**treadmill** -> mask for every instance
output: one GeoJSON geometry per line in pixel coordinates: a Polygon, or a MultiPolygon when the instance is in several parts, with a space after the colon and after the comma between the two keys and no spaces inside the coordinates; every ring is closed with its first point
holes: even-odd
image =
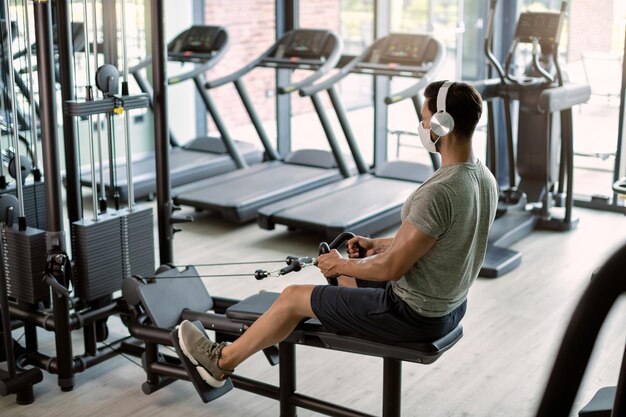
{"type": "Polygon", "coordinates": [[[404,161],[376,163],[373,171],[368,169],[356,144],[344,110],[334,87],[337,82],[351,73],[370,74],[374,76],[401,77],[415,78],[416,82],[404,90],[385,98],[385,104],[389,105],[408,99],[412,99],[417,115],[421,119],[421,104],[417,94],[432,81],[445,59],[445,49],[441,42],[426,34],[391,34],[376,41],[360,55],[343,67],[339,73],[323,82],[302,89],[300,93],[303,97],[326,89],[351,150],[360,175],[263,207],[258,212],[258,222],[262,228],[273,229],[276,224],[283,224],[292,229],[301,229],[324,233],[329,240],[348,230],[363,235],[372,235],[400,223],[400,212],[406,198],[439,167],[439,159],[431,154],[432,166],[404,161]]]}
{"type": "MultiPolygon", "coordinates": [[[[271,144],[240,78],[257,67],[269,67],[277,69],[309,70],[313,73],[298,83],[277,87],[277,94],[289,94],[315,82],[335,66],[341,55],[342,41],[336,34],[328,30],[308,29],[296,29],[285,34],[266,51],[246,66],[230,75],[206,84],[208,90],[233,82],[253,123],[265,150],[267,161],[260,164],[210,178],[184,187],[176,191],[173,203],[213,211],[231,222],[242,223],[255,219],[257,210],[263,206],[342,179],[351,175],[351,169],[341,153],[338,143],[328,128],[327,120],[322,122],[332,152],[315,149],[303,149],[291,152],[281,159],[271,144]]],[[[317,112],[322,107],[318,97],[314,94],[311,98],[317,112]]]]}
{"type": "MultiPolygon", "coordinates": [[[[184,64],[192,64],[192,68],[187,72],[168,78],[168,85],[175,85],[192,79],[206,107],[219,130],[221,137],[198,137],[181,147],[170,131],[170,174],[172,187],[179,186],[261,162],[263,158],[263,152],[260,148],[249,143],[233,140],[223,126],[223,122],[207,91],[203,88],[205,81],[205,73],[219,62],[229,47],[229,38],[226,29],[220,26],[193,26],[178,35],[168,45],[168,61],[184,64]]],[[[154,152],[133,155],[134,190],[136,198],[151,198],[156,191],[156,166],[154,152]]],[[[149,57],[129,70],[137,82],[142,92],[147,93],[153,98],[153,90],[147,80],[141,75],[142,69],[150,65],[153,60],[149,57]]],[[[118,159],[116,185],[122,202],[127,200],[127,186],[125,162],[118,159]]],[[[81,170],[81,185],[91,187],[91,169],[87,167],[81,170]]],[[[104,163],[101,169],[108,195],[112,192],[110,185],[108,164],[104,163]]],[[[98,177],[96,184],[100,185],[98,177]]]]}

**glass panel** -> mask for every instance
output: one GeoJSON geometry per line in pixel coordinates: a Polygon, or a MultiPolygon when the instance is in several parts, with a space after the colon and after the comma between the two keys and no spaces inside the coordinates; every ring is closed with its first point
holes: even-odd
{"type": "MultiPolygon", "coordinates": [[[[205,5],[205,24],[226,26],[230,37],[230,47],[224,57],[206,76],[208,80],[220,78],[240,69],[257,57],[275,42],[275,0],[258,0],[245,3],[245,13],[241,8],[241,3],[236,1],[227,3],[206,0],[205,5]]],[[[250,142],[260,147],[259,138],[233,85],[229,84],[211,91],[211,96],[214,100],[229,132],[234,139],[250,142]]],[[[275,109],[275,71],[268,68],[257,68],[243,78],[252,102],[261,119],[270,139],[274,139],[276,134],[275,109]]],[[[218,135],[217,129],[207,114],[209,135],[218,135]]]]}
{"type": "Polygon", "coordinates": [[[574,191],[576,195],[587,196],[599,195],[608,197],[612,195],[611,187],[617,146],[619,110],[619,96],[624,45],[624,37],[626,18],[626,6],[622,0],[604,0],[602,5],[583,2],[571,2],[569,12],[569,27],[565,28],[564,37],[568,42],[564,57],[571,81],[588,84],[591,88],[592,96],[588,103],[581,105],[574,113],[574,148],[575,154],[574,191]]]}
{"type": "MultiPolygon", "coordinates": [[[[391,0],[391,32],[420,33],[431,33],[444,44],[446,51],[446,61],[435,79],[446,79],[457,80],[461,78],[462,58],[462,43],[464,28],[463,23],[458,17],[462,15],[463,1],[458,0],[435,1],[431,0],[391,0]]],[[[430,165],[430,158],[428,152],[421,147],[417,133],[418,118],[414,105],[408,99],[389,108],[389,139],[388,159],[404,159],[430,165]]],[[[391,91],[397,91],[416,82],[412,79],[397,79],[392,82],[391,91]]]]}
{"type": "MultiPolygon", "coordinates": [[[[335,31],[344,42],[343,54],[353,56],[360,54],[373,40],[374,16],[374,0],[324,0],[320,1],[300,0],[300,28],[323,28],[335,31]]],[[[372,76],[352,74],[343,79],[336,87],[360,149],[367,163],[373,163],[373,125],[372,76]]],[[[293,95],[292,104],[293,117],[292,128],[292,149],[311,148],[329,149],[326,138],[309,98],[303,98],[293,95]]],[[[320,94],[341,148],[349,156],[349,150],[342,131],[326,93],[320,94]]]]}

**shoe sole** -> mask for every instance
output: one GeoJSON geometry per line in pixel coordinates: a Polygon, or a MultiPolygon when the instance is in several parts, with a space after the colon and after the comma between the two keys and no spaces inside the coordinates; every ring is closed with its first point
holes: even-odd
{"type": "Polygon", "coordinates": [[[219,380],[215,378],[202,366],[199,363],[189,352],[181,336],[180,327],[178,333],[178,338],[179,344],[183,353],[186,357],[196,368],[196,370],[203,380],[213,388],[220,388],[225,384],[226,380],[219,380]]]}

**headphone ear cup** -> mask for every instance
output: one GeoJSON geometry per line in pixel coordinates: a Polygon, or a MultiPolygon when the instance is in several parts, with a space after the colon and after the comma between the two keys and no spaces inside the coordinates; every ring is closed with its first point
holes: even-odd
{"type": "Polygon", "coordinates": [[[440,136],[445,136],[452,132],[455,124],[454,120],[450,114],[446,112],[439,112],[434,114],[431,118],[431,129],[436,135],[440,136]]]}

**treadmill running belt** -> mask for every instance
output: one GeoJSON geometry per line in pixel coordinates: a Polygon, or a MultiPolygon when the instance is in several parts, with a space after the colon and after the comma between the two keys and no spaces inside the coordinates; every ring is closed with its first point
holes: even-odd
{"type": "Polygon", "coordinates": [[[175,204],[185,205],[212,210],[219,210],[224,217],[237,222],[244,222],[256,218],[256,210],[262,206],[332,182],[342,178],[338,170],[334,169],[322,169],[313,167],[287,164],[280,162],[267,162],[244,170],[236,171],[196,183],[193,189],[187,188],[175,197],[175,204]]]}
{"type": "Polygon", "coordinates": [[[400,223],[400,212],[405,200],[420,185],[413,182],[376,177],[371,175],[363,175],[357,178],[345,180],[339,183],[335,183],[316,190],[305,195],[264,207],[259,210],[259,220],[261,227],[272,229],[276,223],[300,229],[323,231],[330,237],[345,231],[350,231],[360,234],[370,234],[400,223]],[[374,220],[376,230],[371,229],[374,220]]]}

